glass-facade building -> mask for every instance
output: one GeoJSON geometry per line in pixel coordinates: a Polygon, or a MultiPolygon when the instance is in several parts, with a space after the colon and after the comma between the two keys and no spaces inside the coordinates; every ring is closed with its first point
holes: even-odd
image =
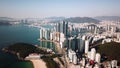
{"type": "Polygon", "coordinates": [[[63,33],[66,37],[68,33],[68,22],[62,21],[56,24],[56,32],[58,32],[63,33]]]}

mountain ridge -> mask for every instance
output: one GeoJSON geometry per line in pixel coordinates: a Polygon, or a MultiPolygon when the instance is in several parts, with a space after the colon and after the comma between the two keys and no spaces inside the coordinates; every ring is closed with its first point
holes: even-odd
{"type": "Polygon", "coordinates": [[[101,20],[97,20],[93,18],[89,17],[71,17],[64,20],[66,21],[74,23],[99,23],[100,21],[101,20]]]}
{"type": "Polygon", "coordinates": [[[94,18],[94,19],[101,20],[101,21],[105,20],[112,21],[120,21],[120,16],[97,16],[95,17],[94,18]]]}

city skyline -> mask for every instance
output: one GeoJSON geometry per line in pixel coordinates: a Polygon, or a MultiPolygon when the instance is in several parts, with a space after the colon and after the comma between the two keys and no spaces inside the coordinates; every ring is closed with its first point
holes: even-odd
{"type": "Polygon", "coordinates": [[[54,16],[71,17],[87,17],[104,16],[120,16],[120,11],[119,6],[120,0],[98,0],[100,1],[96,0],[0,0],[0,17],[4,17],[21,18],[41,18],[54,16]]]}

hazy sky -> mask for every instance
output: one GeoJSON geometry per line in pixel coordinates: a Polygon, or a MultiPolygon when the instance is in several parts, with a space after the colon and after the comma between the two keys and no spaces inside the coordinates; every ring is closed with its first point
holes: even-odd
{"type": "Polygon", "coordinates": [[[54,16],[58,16],[73,17],[77,16],[82,17],[86,16],[90,17],[99,16],[120,16],[120,0],[0,0],[0,17],[4,17],[8,16],[6,17],[21,18],[25,18],[29,17],[30,19],[30,17],[35,18],[47,17],[54,16]]]}

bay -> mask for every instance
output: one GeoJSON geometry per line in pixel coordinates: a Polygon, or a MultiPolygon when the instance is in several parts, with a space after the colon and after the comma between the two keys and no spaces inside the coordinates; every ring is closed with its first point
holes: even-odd
{"type": "Polygon", "coordinates": [[[35,44],[39,45],[39,41],[37,40],[39,37],[39,28],[30,27],[23,25],[2,25],[4,26],[0,26],[0,48],[2,48],[9,45],[20,42],[27,43],[35,45],[37,45],[35,44]]]}
{"type": "MultiPolygon", "coordinates": [[[[50,48],[54,50],[55,48],[54,44],[49,42],[42,42],[38,41],[38,39],[40,35],[39,28],[31,27],[24,25],[20,25],[20,24],[18,25],[4,25],[0,26],[0,49],[3,49],[1,48],[17,43],[21,43],[19,42],[23,43],[27,43],[40,46],[50,48]]],[[[3,68],[7,65],[12,65],[14,66],[11,67],[15,67],[14,65],[15,63],[17,64],[16,65],[17,68],[18,66],[22,66],[23,67],[27,65],[31,65],[30,67],[33,68],[32,65],[32,64],[28,64],[28,62],[24,62],[16,63],[18,61],[16,58],[17,57],[12,56],[11,54],[7,54],[1,51],[0,52],[0,59],[1,63],[0,64],[0,68],[3,68]]],[[[29,68],[28,66],[27,68],[29,68]]]]}

